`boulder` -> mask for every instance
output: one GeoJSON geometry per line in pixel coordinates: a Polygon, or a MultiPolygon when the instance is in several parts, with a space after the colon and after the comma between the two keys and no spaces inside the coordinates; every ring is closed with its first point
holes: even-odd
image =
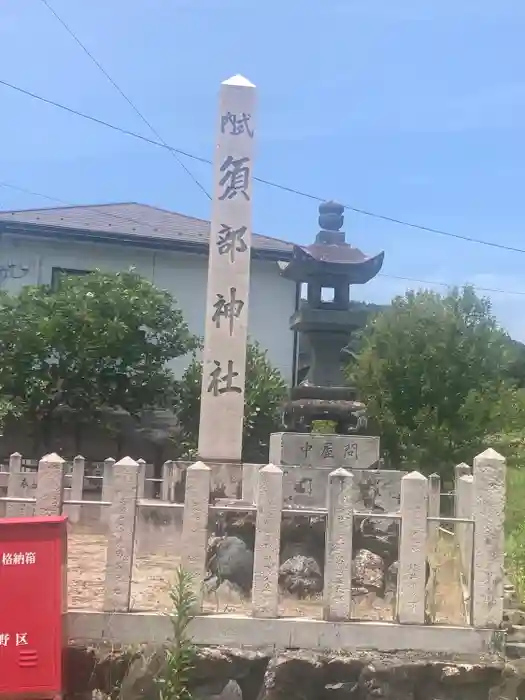
{"type": "Polygon", "coordinates": [[[253,551],[249,549],[245,541],[238,537],[231,536],[215,537],[210,539],[207,552],[208,586],[212,578],[218,586],[227,581],[232,584],[246,596],[250,594],[253,576],[253,551]]]}
{"type": "Polygon", "coordinates": [[[352,584],[359,588],[363,588],[370,592],[378,594],[384,593],[385,585],[385,565],[383,559],[378,555],[366,549],[359,549],[355,555],[352,566],[352,584]]]}
{"type": "Polygon", "coordinates": [[[278,580],[281,589],[292,595],[301,599],[306,597],[313,596],[321,592],[323,588],[323,577],[319,566],[317,562],[314,558],[298,554],[286,560],[280,567],[278,580]]]}

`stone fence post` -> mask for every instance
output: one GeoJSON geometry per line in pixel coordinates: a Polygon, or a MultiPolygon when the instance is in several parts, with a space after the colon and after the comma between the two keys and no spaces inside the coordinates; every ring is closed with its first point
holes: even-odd
{"type": "Polygon", "coordinates": [[[21,472],[22,468],[22,456],[19,452],[15,452],[10,455],[8,466],[8,471],[13,472],[21,472]]]}
{"type": "Polygon", "coordinates": [[[471,475],[472,471],[471,467],[465,463],[460,463],[454,467],[454,515],[458,517],[457,503],[458,481],[462,476],[471,475]]]}
{"type": "MultiPolygon", "coordinates": [[[[112,501],[113,489],[113,474],[115,462],[114,458],[108,458],[104,460],[103,469],[103,476],[101,494],[101,500],[108,502],[112,501]]],[[[99,518],[102,523],[107,523],[109,520],[109,508],[101,506],[100,511],[99,518]]]]}
{"type": "MultiPolygon", "coordinates": [[[[429,489],[428,494],[428,517],[439,517],[441,512],[441,480],[439,474],[434,473],[429,476],[428,485],[429,489]]],[[[436,549],[439,539],[439,533],[440,523],[436,521],[430,521],[428,524],[428,540],[429,553],[435,555],[436,549]]]]}
{"type": "Polygon", "coordinates": [[[473,584],[472,624],[479,628],[499,628],[503,619],[504,542],[504,521],[505,499],[506,465],[505,458],[490,448],[474,458],[473,471],[473,507],[474,529],[473,584]]]}
{"type": "MultiPolygon", "coordinates": [[[[74,458],[71,473],[71,483],[69,496],[70,500],[82,500],[83,496],[83,491],[85,468],[85,459],[79,455],[74,458]]],[[[77,505],[68,505],[66,502],[65,506],[70,522],[74,524],[80,521],[81,506],[77,505]]]]}
{"type": "Polygon", "coordinates": [[[138,499],[143,499],[150,496],[146,496],[146,469],[147,465],[145,460],[140,457],[137,461],[139,466],[138,471],[138,493],[137,495],[138,499]]]}
{"type": "Polygon", "coordinates": [[[397,616],[400,623],[421,625],[425,623],[425,608],[427,545],[428,482],[427,478],[415,471],[404,476],[401,481],[401,499],[400,503],[401,517],[401,531],[399,551],[399,558],[397,604],[397,616]]]}
{"type": "Polygon", "coordinates": [[[200,461],[188,467],[186,474],[186,484],[182,536],[181,540],[182,562],[182,568],[191,575],[192,588],[197,599],[196,614],[202,610],[203,588],[206,569],[206,563],[208,536],[209,502],[210,497],[211,469],[205,464],[200,461]]]}
{"type": "Polygon", "coordinates": [[[259,470],[258,478],[257,509],[254,560],[252,594],[252,613],[254,617],[265,618],[274,618],[278,616],[278,577],[280,554],[280,541],[283,495],[283,471],[271,463],[259,470]]]}
{"type": "Polygon", "coordinates": [[[55,453],[44,456],[40,461],[38,467],[38,474],[36,494],[36,502],[34,512],[35,516],[54,516],[61,515],[63,502],[63,492],[64,470],[65,460],[55,453]]]}
{"type": "Polygon", "coordinates": [[[175,502],[174,493],[175,465],[174,460],[168,460],[163,463],[162,470],[161,499],[162,501],[169,502],[175,502]]]}
{"type": "Polygon", "coordinates": [[[107,520],[108,524],[106,568],[104,602],[104,610],[110,612],[129,612],[137,509],[138,463],[128,456],[115,463],[111,460],[113,492],[110,506],[100,506],[108,511],[107,520]]]}
{"type": "Polygon", "coordinates": [[[326,535],[323,602],[325,620],[351,620],[352,543],[353,523],[354,476],[348,471],[342,468],[338,468],[329,474],[326,535]]]}
{"type": "MultiPolygon", "coordinates": [[[[8,475],[7,496],[11,498],[36,498],[36,494],[38,477],[38,473],[30,471],[26,472],[21,472],[21,457],[18,453],[14,453],[10,459],[10,470],[8,475]]],[[[35,509],[35,503],[6,502],[5,516],[9,518],[26,517],[30,517],[34,515],[35,509]]]]}
{"type": "Polygon", "coordinates": [[[258,475],[261,468],[261,464],[249,463],[243,463],[242,468],[242,494],[241,496],[242,500],[255,505],[257,499],[258,479],[258,475]]]}
{"type": "MultiPolygon", "coordinates": [[[[464,579],[466,588],[467,598],[471,600],[471,579],[473,547],[473,526],[466,523],[456,523],[456,539],[459,551],[461,569],[464,579]]],[[[464,475],[458,479],[456,488],[457,490],[456,498],[457,510],[456,516],[459,518],[473,518],[473,502],[474,480],[473,475],[464,475]]]]}

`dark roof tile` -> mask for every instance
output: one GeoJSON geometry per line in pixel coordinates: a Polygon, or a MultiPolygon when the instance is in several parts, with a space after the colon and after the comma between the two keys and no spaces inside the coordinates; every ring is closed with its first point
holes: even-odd
{"type": "MultiPolygon", "coordinates": [[[[192,217],[147,205],[136,203],[117,203],[110,204],[0,212],[0,221],[42,225],[46,227],[83,230],[101,234],[106,233],[114,235],[136,236],[145,239],[157,239],[183,243],[208,244],[209,238],[210,222],[192,217]]],[[[291,253],[293,245],[285,241],[254,233],[252,244],[254,249],[270,251],[291,253]]]]}

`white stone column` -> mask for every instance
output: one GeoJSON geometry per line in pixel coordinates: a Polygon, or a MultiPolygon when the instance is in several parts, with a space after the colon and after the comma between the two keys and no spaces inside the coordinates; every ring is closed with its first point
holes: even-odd
{"type": "Polygon", "coordinates": [[[501,625],[503,617],[504,541],[504,522],[506,467],[505,458],[490,448],[474,458],[473,471],[473,482],[474,550],[473,563],[473,626],[481,628],[497,628],[501,625]]]}
{"type": "MultiPolygon", "coordinates": [[[[471,596],[471,579],[473,547],[473,526],[466,523],[456,523],[456,538],[459,548],[461,568],[464,576],[468,596],[469,600],[471,596]]],[[[457,512],[456,517],[461,518],[473,518],[473,505],[474,477],[471,475],[460,476],[457,482],[457,512]]]]}
{"type": "Polygon", "coordinates": [[[140,457],[137,461],[139,466],[138,471],[138,488],[137,497],[140,499],[144,499],[146,496],[145,492],[146,490],[146,461],[140,457]]]}
{"type": "Polygon", "coordinates": [[[419,472],[415,471],[404,476],[401,481],[401,499],[400,508],[402,517],[399,556],[397,607],[398,622],[408,624],[425,624],[425,600],[426,578],[427,543],[428,480],[419,472]]]}
{"type": "Polygon", "coordinates": [[[329,476],[325,556],[323,606],[324,605],[324,620],[349,620],[351,615],[352,544],[353,526],[353,496],[354,478],[352,474],[343,468],[335,469],[329,476]]]}
{"type": "Polygon", "coordinates": [[[242,468],[242,500],[255,505],[257,501],[257,495],[258,475],[261,468],[261,465],[253,463],[243,463],[242,468]]]}
{"type": "MultiPolygon", "coordinates": [[[[428,496],[428,513],[429,517],[440,517],[441,483],[439,474],[434,473],[429,476],[428,487],[429,487],[428,496]]],[[[439,537],[439,529],[440,523],[436,521],[430,521],[428,524],[428,544],[429,552],[434,556],[439,537]]]]}
{"type": "Polygon", "coordinates": [[[114,487],[110,506],[105,508],[108,512],[108,523],[106,569],[104,604],[104,610],[111,612],[128,612],[130,605],[130,601],[137,509],[137,487],[138,463],[129,457],[125,457],[112,465],[112,479],[114,487]]]}
{"type": "MultiPolygon", "coordinates": [[[[101,501],[112,501],[113,493],[113,474],[115,462],[114,458],[108,458],[104,460],[103,471],[103,475],[101,495],[101,501]]],[[[100,522],[107,523],[109,519],[109,508],[104,506],[100,508],[100,522]]]]}
{"type": "MultiPolygon", "coordinates": [[[[85,467],[85,460],[81,455],[74,457],[71,475],[70,500],[82,500],[83,496],[83,490],[85,467]]],[[[71,523],[79,523],[81,511],[81,506],[77,505],[70,505],[66,504],[66,506],[68,517],[71,523]]]]}
{"type": "Polygon", "coordinates": [[[65,460],[55,453],[51,453],[41,459],[38,466],[38,476],[36,493],[35,516],[54,516],[61,515],[63,502],[63,491],[64,469],[65,460]]]}
{"type": "Polygon", "coordinates": [[[243,424],[245,397],[245,374],[250,276],[252,185],[255,94],[255,86],[243,77],[238,75],[221,84],[217,122],[217,137],[214,161],[214,185],[210,237],[201,403],[198,448],[199,459],[210,462],[237,462],[241,461],[243,424]]]}
{"type": "Polygon", "coordinates": [[[458,510],[457,497],[458,483],[459,479],[463,476],[472,474],[472,469],[468,464],[464,463],[460,463],[454,467],[454,515],[458,518],[458,510]]]}
{"type": "Polygon", "coordinates": [[[278,605],[279,599],[278,584],[283,488],[283,471],[271,463],[259,470],[258,483],[256,530],[255,541],[253,581],[252,590],[252,612],[254,617],[265,618],[274,618],[278,616],[278,605]]]}
{"type": "Polygon", "coordinates": [[[162,470],[161,499],[163,501],[170,502],[174,502],[174,478],[175,462],[172,460],[168,460],[163,463],[162,470]]]}
{"type": "Polygon", "coordinates": [[[208,537],[209,503],[210,496],[211,470],[207,465],[200,461],[187,468],[184,508],[183,526],[181,542],[181,560],[183,569],[190,574],[194,593],[198,601],[195,612],[199,612],[202,607],[203,587],[206,570],[206,561],[208,537]]]}
{"type": "Polygon", "coordinates": [[[22,456],[19,452],[15,452],[10,455],[8,467],[8,471],[13,472],[21,472],[22,466],[22,456]]]}

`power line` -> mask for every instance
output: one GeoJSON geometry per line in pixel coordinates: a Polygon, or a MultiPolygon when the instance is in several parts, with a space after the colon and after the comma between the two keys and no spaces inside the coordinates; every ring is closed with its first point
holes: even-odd
{"type": "Polygon", "coordinates": [[[211,197],[205,188],[185,164],[174,150],[170,149],[166,142],[160,134],[134,103],[124,92],[108,72],[84,44],[75,33],[56,11],[47,0],[41,0],[42,2],[69,34],[95,65],[103,74],[111,84],[125,100],[156,137],[168,150],[187,174],[210,201],[211,197]]]}
{"type": "MultiPolygon", "coordinates": [[[[51,202],[57,203],[69,207],[76,207],[81,206],[71,202],[38,192],[4,181],[0,181],[0,187],[4,187],[35,196],[43,198],[51,202]]],[[[98,209],[96,214],[118,220],[124,221],[128,223],[134,223],[141,226],[146,226],[156,231],[158,227],[148,222],[116,214],[98,209]]]]}
{"type": "MultiPolygon", "coordinates": [[[[211,164],[210,160],[169,145],[116,125],[49,99],[0,79],[0,84],[32,98],[77,116],[153,145],[167,149],[173,152],[199,162],[211,164]]],[[[525,249],[467,236],[411,222],[355,207],[346,204],[342,204],[346,210],[366,216],[403,226],[465,241],[517,253],[525,253],[525,249]]],[[[254,176],[254,180],[266,185],[319,202],[325,202],[327,199],[259,177],[254,176]]]]}
{"type": "MultiPolygon", "coordinates": [[[[5,187],[28,194],[46,199],[46,200],[72,207],[78,206],[72,203],[49,195],[32,190],[4,181],[0,181],[0,187],[5,187]]],[[[450,288],[456,286],[462,286],[439,281],[432,281],[394,275],[379,272],[378,276],[391,279],[421,284],[425,284],[450,288]]],[[[491,288],[487,288],[473,285],[475,289],[486,292],[512,295],[525,296],[525,292],[512,290],[506,290],[491,288]]],[[[99,211],[97,212],[109,217],[148,226],[155,229],[159,228],[145,221],[139,221],[135,219],[121,216],[113,213],[99,211]]]]}
{"type": "MultiPolygon", "coordinates": [[[[461,286],[464,286],[469,283],[464,283],[460,285],[438,281],[434,281],[418,279],[394,275],[379,273],[378,276],[385,277],[396,280],[439,286],[449,288],[461,286]]],[[[525,291],[505,290],[494,288],[488,288],[472,285],[476,290],[487,292],[525,296],[525,291]]]]}

